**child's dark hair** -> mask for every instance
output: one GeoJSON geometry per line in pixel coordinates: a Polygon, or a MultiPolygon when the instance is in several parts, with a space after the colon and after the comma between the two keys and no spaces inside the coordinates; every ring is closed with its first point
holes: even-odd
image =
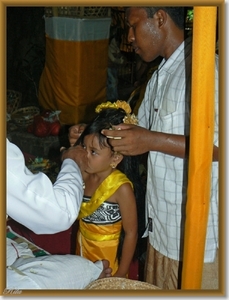
{"type": "Polygon", "coordinates": [[[113,108],[105,108],[107,109],[103,109],[91,123],[87,125],[85,129],[77,141],[77,144],[83,144],[84,137],[90,134],[94,134],[98,136],[99,142],[102,147],[107,146],[112,147],[109,143],[109,139],[105,138],[107,137],[101,134],[102,129],[109,129],[112,125],[116,125],[121,123],[123,122],[123,118],[126,116],[126,112],[122,109],[118,108],[119,109],[113,108]]]}
{"type": "MultiPolygon", "coordinates": [[[[136,198],[138,219],[138,236],[139,242],[143,233],[145,226],[145,189],[141,180],[140,172],[139,167],[140,160],[140,156],[123,156],[123,160],[121,162],[117,167],[120,171],[124,173],[133,184],[135,197],[136,198]]],[[[102,129],[109,129],[113,125],[117,125],[123,122],[124,117],[126,116],[126,112],[120,108],[104,108],[98,115],[90,124],[88,124],[75,144],[79,145],[83,145],[84,137],[90,134],[94,134],[98,137],[101,147],[112,147],[109,143],[109,139],[101,133],[102,129]]],[[[120,241],[117,253],[117,257],[119,262],[121,257],[122,248],[124,237],[124,233],[123,228],[120,237],[120,241]]],[[[138,243],[136,248],[135,259],[139,252],[138,246],[138,243]]]]}

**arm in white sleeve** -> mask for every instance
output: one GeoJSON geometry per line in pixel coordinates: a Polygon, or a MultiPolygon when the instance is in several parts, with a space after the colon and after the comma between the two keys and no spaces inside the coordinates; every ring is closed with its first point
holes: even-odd
{"type": "Polygon", "coordinates": [[[66,230],[74,223],[78,215],[83,195],[83,182],[80,170],[77,164],[71,159],[65,159],[62,164],[61,169],[54,185],[44,173],[33,174],[25,165],[24,156],[18,147],[7,140],[7,214],[12,218],[38,234],[51,234],[66,230]]]}

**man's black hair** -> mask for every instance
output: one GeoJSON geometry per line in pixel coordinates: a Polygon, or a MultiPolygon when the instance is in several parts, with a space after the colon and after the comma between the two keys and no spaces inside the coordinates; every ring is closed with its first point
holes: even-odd
{"type": "MultiPolygon", "coordinates": [[[[153,15],[159,10],[164,10],[171,18],[174,22],[180,29],[184,29],[185,27],[185,14],[186,12],[185,7],[179,7],[175,6],[171,7],[165,7],[153,6],[151,7],[137,7],[140,8],[145,9],[149,18],[154,16],[153,15]]],[[[133,7],[129,7],[125,9],[128,9],[133,7]]]]}

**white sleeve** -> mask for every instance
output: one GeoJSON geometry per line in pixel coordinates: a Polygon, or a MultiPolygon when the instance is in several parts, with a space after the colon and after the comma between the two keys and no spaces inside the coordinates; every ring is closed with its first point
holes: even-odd
{"type": "Polygon", "coordinates": [[[25,226],[37,234],[51,234],[66,230],[74,223],[78,215],[83,195],[83,182],[80,170],[76,163],[70,159],[65,159],[62,164],[60,172],[54,185],[44,173],[33,174],[25,165],[24,157],[19,148],[7,140],[7,214],[12,218],[25,226]]]}

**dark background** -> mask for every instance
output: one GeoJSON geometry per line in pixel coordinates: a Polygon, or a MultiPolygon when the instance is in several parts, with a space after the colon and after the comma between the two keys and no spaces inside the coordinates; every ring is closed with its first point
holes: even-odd
{"type": "Polygon", "coordinates": [[[33,105],[38,106],[38,98],[37,96],[39,80],[45,63],[45,30],[44,7],[36,7],[7,7],[7,38],[6,36],[7,44],[7,48],[6,52],[7,56],[7,89],[18,91],[22,93],[22,98],[21,107],[33,105]]]}
{"type": "MultiPolygon", "coordinates": [[[[6,8],[7,12],[7,38],[6,52],[7,54],[7,89],[21,92],[22,96],[21,107],[31,106],[35,106],[39,107],[38,98],[38,89],[40,77],[45,63],[45,21],[44,17],[45,13],[45,7],[36,6],[24,7],[23,6],[17,7],[9,6],[6,8]]],[[[127,64],[124,70],[119,69],[119,91],[120,97],[124,100],[128,98],[133,90],[134,89],[133,84],[135,80],[135,57],[133,52],[125,52],[129,65],[127,64]]],[[[111,15],[113,22],[117,23],[124,24],[124,15],[122,11],[116,7],[111,7],[111,15]]],[[[188,9],[192,7],[187,7],[188,9]]]]}

